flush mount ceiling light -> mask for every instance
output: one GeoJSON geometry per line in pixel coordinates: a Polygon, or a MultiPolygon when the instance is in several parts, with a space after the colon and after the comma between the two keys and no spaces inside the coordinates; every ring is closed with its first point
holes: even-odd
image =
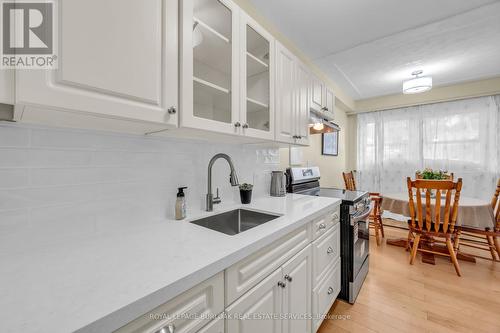
{"type": "Polygon", "coordinates": [[[432,77],[428,76],[424,77],[419,76],[424,72],[420,70],[412,72],[414,78],[403,82],[403,94],[415,94],[424,92],[432,89],[432,77]]]}

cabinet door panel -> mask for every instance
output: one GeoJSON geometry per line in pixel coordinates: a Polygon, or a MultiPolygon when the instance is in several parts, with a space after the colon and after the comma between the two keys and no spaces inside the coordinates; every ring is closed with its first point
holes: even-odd
{"type": "Polygon", "coordinates": [[[325,108],[327,109],[323,110],[332,114],[334,113],[335,103],[335,95],[332,89],[326,88],[325,91],[325,108]]]}
{"type": "Polygon", "coordinates": [[[340,224],[337,223],[325,234],[313,242],[313,259],[313,285],[316,286],[323,279],[327,272],[340,256],[340,224]]]}
{"type": "Polygon", "coordinates": [[[280,315],[282,312],[282,296],[283,288],[277,285],[282,276],[282,270],[278,269],[258,284],[226,309],[228,316],[226,321],[227,331],[233,333],[253,333],[257,332],[276,333],[281,333],[282,325],[282,321],[271,317],[257,317],[260,315],[280,315]],[[233,318],[235,315],[248,316],[248,318],[233,318]]]}
{"type": "Polygon", "coordinates": [[[240,57],[241,61],[241,76],[240,80],[241,88],[241,98],[240,115],[244,135],[258,138],[269,139],[274,139],[274,42],[274,38],[257,23],[242,11],[240,15],[241,32],[240,45],[242,52],[240,57]]]}
{"type": "Polygon", "coordinates": [[[310,106],[311,82],[311,76],[307,67],[302,62],[298,62],[296,69],[297,100],[295,120],[295,131],[298,137],[296,143],[303,145],[308,145],[309,141],[309,120],[310,106]]]}
{"type": "Polygon", "coordinates": [[[230,0],[186,0],[181,2],[181,64],[180,86],[181,90],[181,126],[207,130],[223,133],[237,134],[241,133],[241,122],[239,122],[239,82],[240,78],[239,61],[239,31],[239,8],[230,0]]]}
{"type": "Polygon", "coordinates": [[[311,244],[304,249],[283,265],[283,281],[287,284],[284,289],[283,306],[283,313],[297,317],[294,319],[283,319],[283,333],[307,333],[311,332],[311,320],[308,318],[301,318],[299,317],[311,313],[311,261],[312,263],[311,244]]]}
{"type": "Polygon", "coordinates": [[[339,294],[341,285],[341,259],[339,258],[320,283],[313,290],[312,302],[313,326],[313,331],[316,332],[322,322],[321,317],[326,314],[339,294]]]}
{"type": "Polygon", "coordinates": [[[295,56],[280,44],[276,43],[276,111],[276,140],[281,142],[292,143],[294,142],[294,136],[296,136],[294,123],[295,111],[295,106],[296,100],[295,95],[296,91],[295,86],[295,56]]]}
{"type": "Polygon", "coordinates": [[[59,42],[58,68],[54,70],[17,70],[17,103],[84,112],[110,117],[118,117],[177,125],[177,114],[170,114],[166,111],[172,106],[177,108],[178,66],[177,58],[178,42],[177,32],[178,6],[176,0],[155,0],[144,2],[129,0],[88,0],[59,2],[59,20],[56,31],[59,42]]]}
{"type": "Polygon", "coordinates": [[[311,99],[311,108],[312,108],[317,111],[322,111],[322,109],[324,105],[325,99],[324,92],[325,86],[323,82],[316,76],[313,76],[312,88],[311,99]]]}

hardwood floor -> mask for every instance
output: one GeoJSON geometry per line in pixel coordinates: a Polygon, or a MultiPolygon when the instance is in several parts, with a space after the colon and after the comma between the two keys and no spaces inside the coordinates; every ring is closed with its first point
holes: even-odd
{"type": "MultiPolygon", "coordinates": [[[[371,252],[369,273],[355,304],[351,305],[337,300],[330,310],[331,318],[324,321],[317,333],[369,332],[500,332],[500,263],[479,259],[476,264],[460,261],[463,277],[458,277],[455,273],[453,265],[448,258],[437,258],[435,266],[422,263],[419,253],[413,266],[409,266],[409,253],[402,248],[386,245],[384,240],[381,246],[377,248],[374,237],[370,237],[370,248],[371,252]]],[[[385,227],[386,237],[406,237],[407,231],[390,227],[385,227]]]]}

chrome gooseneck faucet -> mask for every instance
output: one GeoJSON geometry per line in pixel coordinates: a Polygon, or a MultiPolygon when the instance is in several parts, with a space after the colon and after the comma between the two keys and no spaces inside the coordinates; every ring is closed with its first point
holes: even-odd
{"type": "Polygon", "coordinates": [[[221,158],[225,159],[228,163],[230,167],[230,182],[232,186],[238,186],[239,184],[237,175],[234,166],[230,157],[226,154],[218,153],[210,160],[208,167],[208,188],[206,198],[206,211],[213,211],[213,205],[222,202],[218,194],[218,189],[217,191],[217,195],[214,199],[212,192],[212,169],[213,165],[217,159],[221,158]]]}

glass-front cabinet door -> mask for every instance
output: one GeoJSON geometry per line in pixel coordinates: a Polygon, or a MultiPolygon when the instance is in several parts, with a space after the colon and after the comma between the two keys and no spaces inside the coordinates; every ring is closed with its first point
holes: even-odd
{"type": "Polygon", "coordinates": [[[241,123],[239,119],[239,47],[238,43],[239,35],[239,8],[230,0],[185,0],[180,2],[181,6],[181,102],[181,126],[209,130],[224,133],[241,133],[241,123]]]}
{"type": "Polygon", "coordinates": [[[240,86],[240,116],[244,135],[264,139],[274,139],[274,40],[270,34],[266,31],[250,17],[242,11],[240,17],[241,34],[240,35],[240,67],[241,71],[240,86]]]}

